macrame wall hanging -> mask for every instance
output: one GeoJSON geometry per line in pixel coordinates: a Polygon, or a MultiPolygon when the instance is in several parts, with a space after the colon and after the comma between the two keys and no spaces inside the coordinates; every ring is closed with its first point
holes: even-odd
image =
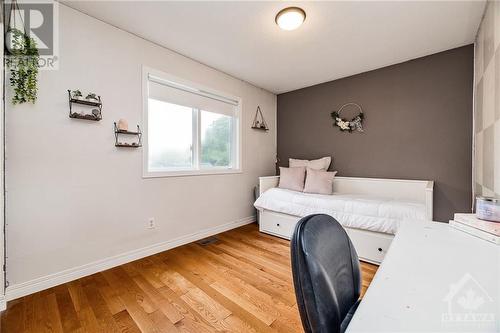
{"type": "Polygon", "coordinates": [[[337,126],[341,131],[346,132],[352,133],[353,131],[364,132],[363,126],[364,114],[361,106],[355,103],[346,103],[340,107],[338,111],[331,112],[331,117],[333,118],[334,122],[333,126],[337,126]],[[341,116],[342,110],[350,106],[358,109],[356,116],[349,120],[341,116]]]}
{"type": "Polygon", "coordinates": [[[268,126],[263,116],[260,106],[258,106],[255,114],[253,122],[251,128],[260,130],[267,131],[269,130],[268,126]]]}

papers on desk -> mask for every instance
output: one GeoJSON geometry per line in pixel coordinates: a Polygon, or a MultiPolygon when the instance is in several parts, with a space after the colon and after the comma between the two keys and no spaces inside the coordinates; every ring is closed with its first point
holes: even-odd
{"type": "Polygon", "coordinates": [[[454,215],[454,220],[450,220],[450,226],[490,242],[500,245],[500,223],[481,220],[476,218],[474,214],[458,214],[458,213],[454,215]]]}

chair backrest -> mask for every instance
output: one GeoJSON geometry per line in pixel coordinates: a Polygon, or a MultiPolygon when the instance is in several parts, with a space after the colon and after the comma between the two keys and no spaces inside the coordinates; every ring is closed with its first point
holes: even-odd
{"type": "Polygon", "coordinates": [[[294,286],[299,310],[305,332],[340,332],[342,323],[351,309],[359,299],[361,287],[361,277],[358,257],[352,244],[345,230],[333,217],[321,214],[307,216],[301,219],[296,226],[291,243],[291,256],[294,286]]]}

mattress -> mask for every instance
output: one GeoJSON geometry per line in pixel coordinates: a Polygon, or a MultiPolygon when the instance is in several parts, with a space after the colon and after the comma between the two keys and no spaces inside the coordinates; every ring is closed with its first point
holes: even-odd
{"type": "Polygon", "coordinates": [[[345,194],[335,194],[331,195],[311,194],[276,188],[272,188],[263,193],[255,202],[254,206],[260,210],[267,210],[302,217],[312,214],[321,213],[331,215],[345,227],[360,229],[391,234],[395,234],[400,223],[405,220],[426,220],[425,207],[423,203],[404,201],[386,198],[379,198],[367,195],[345,194]]]}

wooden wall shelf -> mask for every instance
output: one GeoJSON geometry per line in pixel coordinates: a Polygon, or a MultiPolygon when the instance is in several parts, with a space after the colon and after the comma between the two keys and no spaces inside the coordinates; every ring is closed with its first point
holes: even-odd
{"type": "Polygon", "coordinates": [[[267,132],[269,129],[269,128],[265,120],[262,112],[260,108],[260,106],[258,106],[255,114],[253,122],[251,128],[254,129],[263,131],[267,132]]]}
{"type": "Polygon", "coordinates": [[[115,147],[119,147],[132,148],[137,148],[142,147],[142,144],[140,145],[134,143],[132,144],[122,143],[119,143],[115,144],[115,147]]]}
{"type": "Polygon", "coordinates": [[[137,131],[129,131],[121,130],[117,129],[116,131],[115,129],[115,133],[119,134],[130,135],[137,135],[142,134],[141,132],[137,131]]]}
{"type": "Polygon", "coordinates": [[[103,117],[97,117],[92,114],[86,114],[74,113],[70,113],[69,117],[73,119],[79,119],[96,121],[100,121],[102,118],[103,117]]]}
{"type": "Polygon", "coordinates": [[[102,106],[102,103],[100,102],[95,101],[87,100],[80,99],[70,98],[70,102],[73,103],[90,106],[98,107],[102,106]]]}
{"type": "Polygon", "coordinates": [[[85,120],[98,121],[102,120],[102,104],[100,96],[98,96],[98,100],[94,101],[92,100],[88,100],[73,98],[71,96],[71,90],[68,90],[69,106],[69,118],[76,119],[81,119],[85,120]],[[73,104],[74,104],[96,108],[91,110],[91,113],[79,113],[73,111],[73,104]]]}
{"type": "Polygon", "coordinates": [[[118,129],[116,122],[114,122],[115,143],[115,147],[132,148],[137,148],[142,147],[142,133],[140,129],[139,125],[137,125],[137,131],[133,131],[123,130],[118,129]],[[130,143],[120,142],[119,141],[119,136],[121,135],[128,135],[137,136],[137,142],[130,143]]]}
{"type": "Polygon", "coordinates": [[[269,129],[270,128],[262,127],[253,126],[250,128],[263,131],[268,131],[269,129]]]}

